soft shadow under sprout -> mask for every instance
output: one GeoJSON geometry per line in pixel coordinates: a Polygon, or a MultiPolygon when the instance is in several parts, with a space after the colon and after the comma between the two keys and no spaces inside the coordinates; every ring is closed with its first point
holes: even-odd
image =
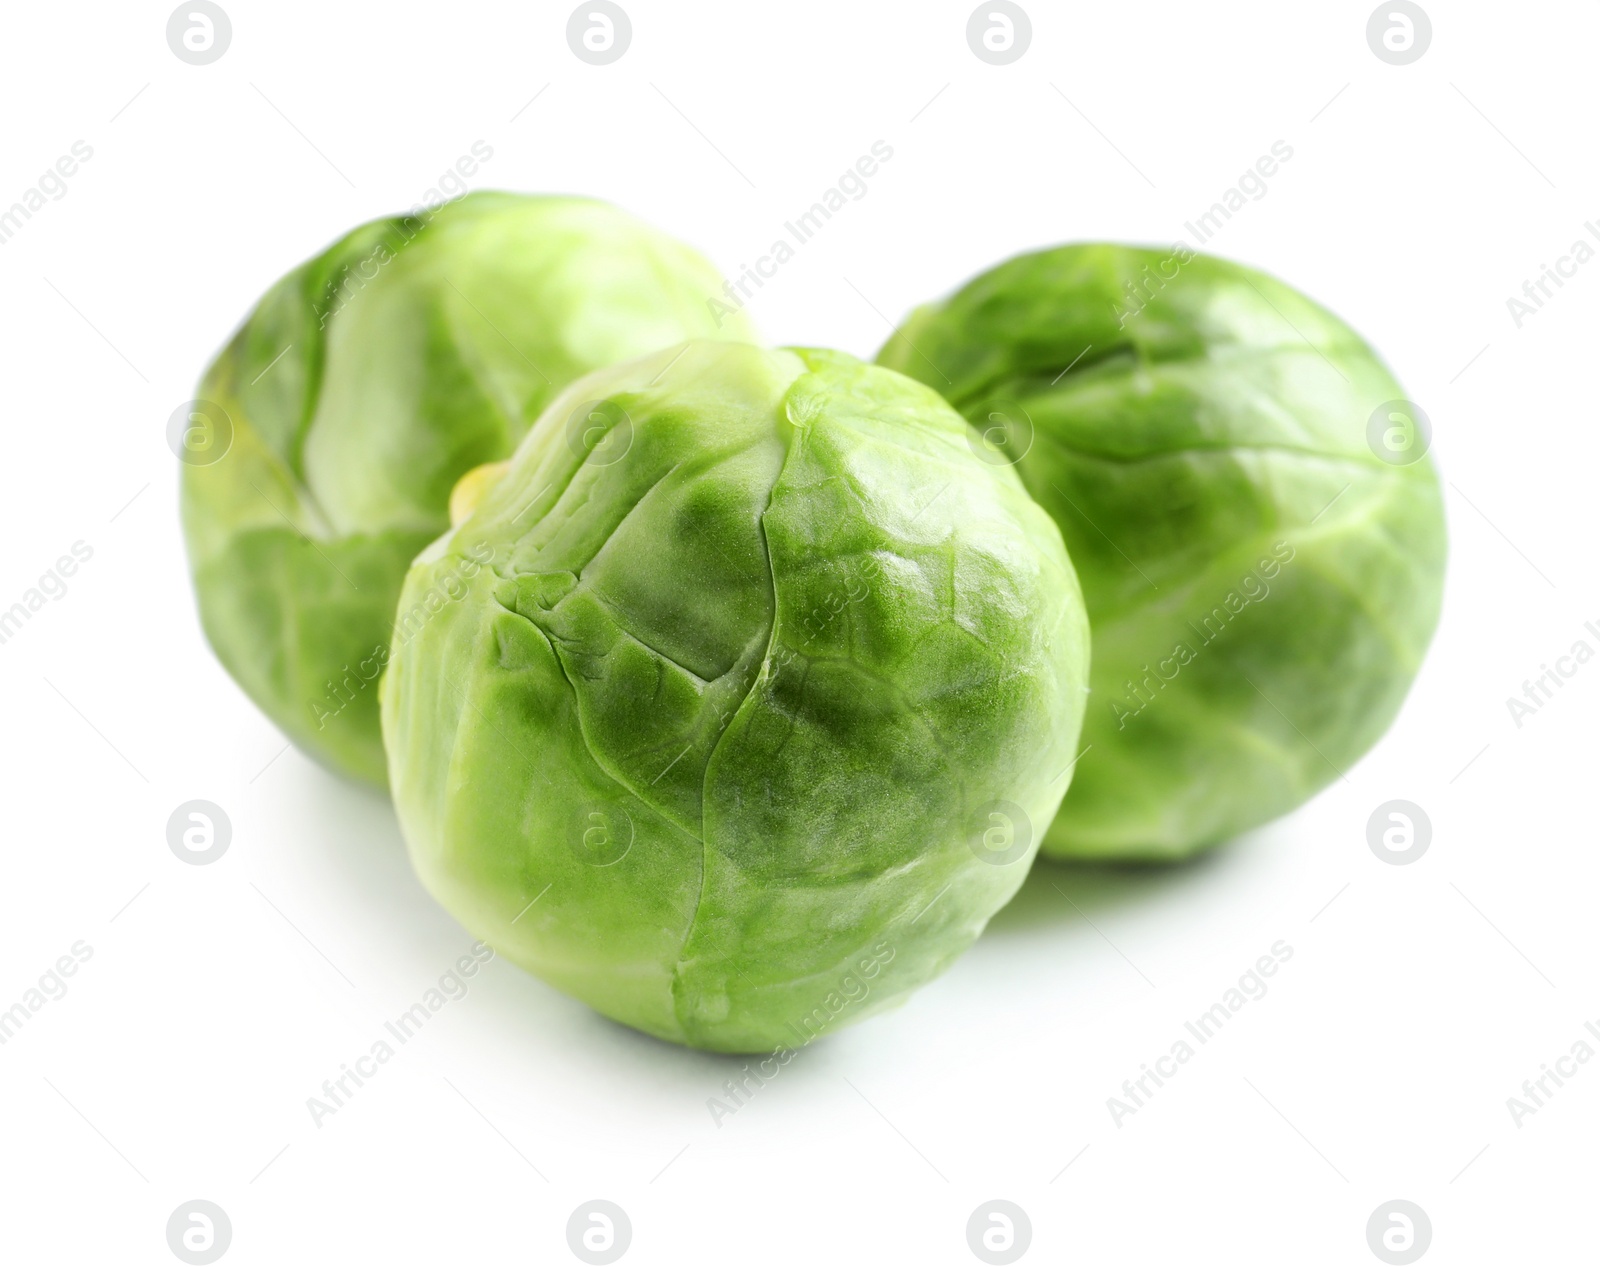
{"type": "Polygon", "coordinates": [[[1098,913],[1138,902],[1146,902],[1167,893],[1200,884],[1228,857],[1231,843],[1173,863],[1060,863],[1040,856],[1014,898],[991,919],[985,936],[1005,936],[1071,921],[1074,916],[1092,918],[1098,913]]]}

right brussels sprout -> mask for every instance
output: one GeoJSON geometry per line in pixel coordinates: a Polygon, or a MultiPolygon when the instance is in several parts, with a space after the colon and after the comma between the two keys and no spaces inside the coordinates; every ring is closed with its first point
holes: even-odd
{"type": "Polygon", "coordinates": [[[1438,619],[1447,546],[1440,488],[1429,458],[1427,423],[1371,349],[1347,325],[1293,289],[1253,269],[1194,253],[1084,243],[1016,257],[972,280],[947,300],[917,310],[880,351],[878,361],[937,388],[974,424],[973,445],[989,462],[1014,464],[1026,487],[1059,524],[1081,583],[1092,627],[1091,697],[1083,729],[1084,756],[1041,851],[1055,857],[1134,859],[1178,858],[1284,813],[1342,774],[1389,726],[1415,676],[1438,619]]]}

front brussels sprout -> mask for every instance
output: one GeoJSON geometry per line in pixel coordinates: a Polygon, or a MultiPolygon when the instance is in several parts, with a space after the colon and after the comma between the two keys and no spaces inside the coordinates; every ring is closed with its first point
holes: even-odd
{"type": "MultiPolygon", "coordinates": [[[[181,414],[183,519],[202,622],[219,659],[250,696],[301,748],[339,771],[382,784],[385,774],[375,683],[386,662],[400,584],[413,557],[449,525],[445,507],[452,485],[469,467],[508,455],[555,394],[582,373],[693,337],[717,335],[705,298],[720,291],[720,278],[700,255],[612,206],[586,199],[477,193],[423,215],[375,220],[276,283],[204,376],[199,399],[181,414]]],[[[727,338],[752,337],[738,316],[725,320],[727,338]]]]}
{"type": "Polygon", "coordinates": [[[1053,857],[1154,858],[1181,856],[1286,812],[1338,776],[1387,729],[1416,673],[1439,616],[1446,543],[1440,492],[1414,408],[1374,353],[1348,326],[1292,289],[1256,271],[1189,252],[1079,244],[1015,258],[976,278],[945,302],[916,311],[877,358],[939,389],[977,427],[973,443],[993,462],[1014,463],[1026,487],[1059,524],[1083,586],[1094,636],[1093,690],[1083,731],[1087,752],[1042,850],[1053,857]]]}
{"type": "Polygon", "coordinates": [[[456,500],[464,519],[418,558],[406,580],[382,702],[391,787],[413,860],[426,885],[470,930],[515,962],[608,1016],[670,1041],[729,1052],[791,1047],[878,1010],[945,969],[1017,888],[1068,782],[1087,684],[1087,618],[1059,533],[1009,469],[975,459],[962,418],[920,383],[837,353],[697,341],[580,379],[547,409],[504,470],[474,475],[456,500]]]}

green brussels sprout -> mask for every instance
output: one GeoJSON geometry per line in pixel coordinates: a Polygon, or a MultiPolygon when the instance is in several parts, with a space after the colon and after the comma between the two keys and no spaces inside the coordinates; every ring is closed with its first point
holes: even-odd
{"type": "MultiPolygon", "coordinates": [[[[573,379],[600,366],[717,331],[705,299],[720,292],[719,275],[700,255],[612,206],[586,199],[478,193],[421,215],[374,220],[278,281],[207,371],[181,447],[183,522],[203,626],[217,656],[250,697],[306,752],[341,772],[382,784],[385,775],[375,683],[387,659],[400,586],[412,558],[448,526],[447,495],[463,471],[509,454],[550,400],[573,379]]],[[[752,337],[740,317],[724,320],[727,338],[752,337]]]]}
{"type": "Polygon", "coordinates": [[[1076,244],[1012,259],[971,281],[946,301],[915,311],[877,359],[939,389],[975,426],[974,444],[994,462],[1014,463],[1026,487],[1059,524],[1082,584],[1093,631],[1094,659],[1081,767],[1042,847],[1048,857],[1155,859],[1182,856],[1287,812],[1337,777],[1388,728],[1417,671],[1439,616],[1446,543],[1441,497],[1421,417],[1375,354],[1348,326],[1294,290],[1254,270],[1190,252],[1076,244]]]}
{"type": "Polygon", "coordinates": [[[415,866],[427,887],[466,927],[509,959],[610,1017],[667,1040],[727,1052],[789,1048],[881,1009],[946,968],[1018,887],[1069,778],[1087,685],[1088,620],[1058,531],[1010,471],[975,459],[963,420],[932,390],[839,353],[695,341],[579,380],[549,407],[504,469],[472,476],[455,503],[461,522],[423,553],[408,573],[382,698],[391,790],[415,866]]]}

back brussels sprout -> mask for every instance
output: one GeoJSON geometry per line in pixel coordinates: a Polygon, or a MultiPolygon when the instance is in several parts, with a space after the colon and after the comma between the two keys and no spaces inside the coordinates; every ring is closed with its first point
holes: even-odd
{"type": "MultiPolygon", "coordinates": [[[[506,457],[558,390],[589,370],[717,330],[705,302],[722,284],[713,267],[695,252],[612,206],[588,199],[479,193],[421,215],[378,220],[357,229],[274,285],[208,370],[199,394],[179,418],[183,520],[202,622],[219,659],[254,701],[305,751],[343,773],[380,783],[385,776],[375,683],[392,653],[390,634],[402,579],[413,557],[447,527],[446,499],[459,476],[480,463],[506,457]]],[[[729,338],[751,337],[741,316],[723,320],[729,338]]]]}

